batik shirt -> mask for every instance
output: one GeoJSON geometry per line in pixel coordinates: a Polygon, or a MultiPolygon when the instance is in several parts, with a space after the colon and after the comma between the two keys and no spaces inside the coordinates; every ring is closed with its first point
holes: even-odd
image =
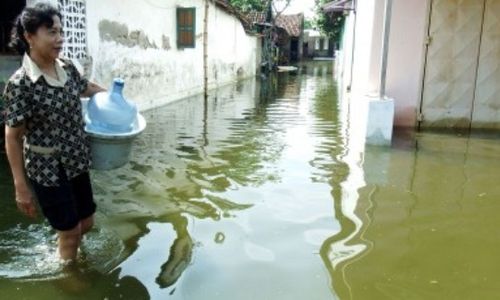
{"type": "Polygon", "coordinates": [[[6,114],[6,124],[10,127],[16,127],[25,122],[27,129],[24,142],[24,160],[26,172],[30,179],[44,186],[59,186],[59,168],[62,167],[66,174],[67,178],[73,178],[89,170],[90,158],[88,138],[84,130],[80,94],[87,89],[88,81],[80,75],[75,66],[68,60],[56,59],[56,71],[59,79],[57,80],[43,73],[28,55],[24,55],[22,67],[16,71],[6,84],[4,95],[6,114]]]}

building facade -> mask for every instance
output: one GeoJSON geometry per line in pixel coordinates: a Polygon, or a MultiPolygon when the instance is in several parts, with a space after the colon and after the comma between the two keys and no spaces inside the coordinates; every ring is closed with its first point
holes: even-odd
{"type": "MultiPolygon", "coordinates": [[[[255,76],[260,66],[260,38],[246,32],[243,19],[223,0],[209,1],[206,23],[205,22],[205,0],[151,0],[145,1],[123,0],[47,0],[61,9],[65,34],[64,56],[80,62],[88,77],[104,86],[109,86],[114,77],[121,77],[126,81],[125,95],[136,102],[141,110],[153,108],[176,100],[203,92],[205,76],[210,89],[234,82],[240,79],[255,76]]],[[[20,5],[12,15],[17,15],[24,6],[20,5]]],[[[10,56],[9,61],[19,61],[19,57],[10,56]]],[[[34,4],[37,0],[28,0],[25,5],[34,4]]],[[[18,0],[7,0],[7,2],[18,3],[18,0]]],[[[0,58],[0,64],[8,60],[0,58]]]]}
{"type": "Polygon", "coordinates": [[[280,60],[285,64],[300,61],[303,56],[303,46],[302,48],[304,37],[304,16],[301,12],[300,14],[282,15],[277,16],[275,21],[278,28],[278,45],[280,49],[280,60]]]}
{"type": "MultiPolygon", "coordinates": [[[[402,0],[393,2],[388,47],[386,87],[387,96],[394,99],[395,107],[395,126],[402,127],[443,128],[475,128],[500,129],[500,42],[498,38],[500,31],[500,1],[492,0],[402,0]]],[[[383,38],[384,8],[385,1],[371,0],[342,0],[330,2],[326,9],[344,9],[347,15],[343,46],[337,64],[338,77],[342,87],[342,92],[355,101],[366,95],[377,93],[379,88],[383,38]]]]}
{"type": "Polygon", "coordinates": [[[308,30],[304,30],[303,53],[304,57],[312,58],[317,57],[325,57],[323,58],[329,57],[333,58],[334,52],[334,45],[333,40],[326,36],[322,35],[319,31],[311,29],[306,29],[308,30]]]}

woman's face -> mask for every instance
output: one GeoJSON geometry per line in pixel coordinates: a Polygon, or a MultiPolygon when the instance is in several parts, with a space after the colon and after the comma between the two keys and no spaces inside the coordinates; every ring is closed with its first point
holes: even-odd
{"type": "Polygon", "coordinates": [[[52,27],[43,26],[39,27],[35,34],[27,33],[25,36],[30,45],[30,54],[35,54],[40,56],[46,59],[54,60],[59,57],[60,52],[62,51],[63,39],[63,31],[60,18],[57,16],[53,16],[53,23],[52,27]]]}

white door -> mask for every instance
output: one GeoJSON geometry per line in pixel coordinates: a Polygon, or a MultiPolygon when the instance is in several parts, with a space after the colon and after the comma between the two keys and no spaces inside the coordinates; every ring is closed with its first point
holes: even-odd
{"type": "Polygon", "coordinates": [[[429,42],[426,63],[421,111],[422,115],[421,127],[470,127],[475,91],[476,75],[478,70],[479,50],[482,24],[485,5],[485,0],[433,0],[431,4],[431,11],[429,31],[429,42]]]}
{"type": "Polygon", "coordinates": [[[478,71],[476,92],[473,106],[472,127],[479,128],[500,129],[500,0],[486,0],[486,6],[482,33],[478,71]]]}

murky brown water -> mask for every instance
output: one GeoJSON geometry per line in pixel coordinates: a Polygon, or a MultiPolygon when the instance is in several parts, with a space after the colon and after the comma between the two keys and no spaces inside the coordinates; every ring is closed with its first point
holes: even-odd
{"type": "Polygon", "coordinates": [[[283,74],[261,85],[253,80],[222,88],[206,101],[196,96],[147,113],[148,127],[135,146],[131,163],[118,170],[92,173],[99,210],[96,229],[87,237],[80,259],[80,269],[67,276],[55,261],[55,235],[43,221],[26,221],[15,209],[9,172],[4,158],[0,158],[0,191],[3,208],[0,213],[0,299],[494,299],[500,294],[497,250],[500,245],[499,231],[500,187],[497,183],[500,173],[500,137],[494,134],[468,136],[446,133],[431,133],[397,136],[392,148],[365,148],[358,136],[357,106],[337,98],[329,62],[305,63],[299,75],[283,74]]]}

